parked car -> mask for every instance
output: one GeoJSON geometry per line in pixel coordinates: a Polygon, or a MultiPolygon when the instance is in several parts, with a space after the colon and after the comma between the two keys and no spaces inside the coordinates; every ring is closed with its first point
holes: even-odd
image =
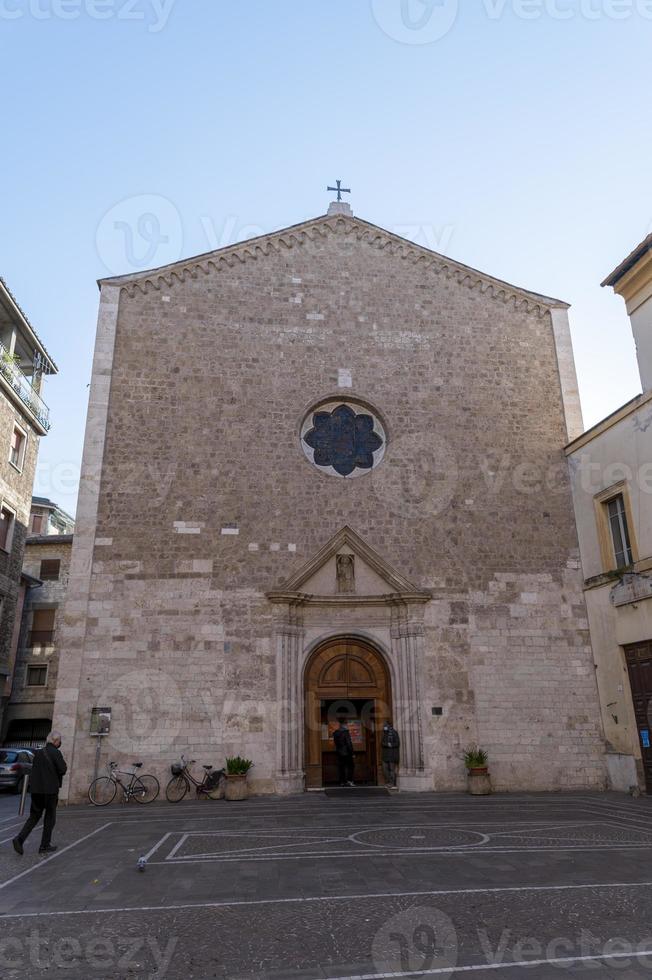
{"type": "Polygon", "coordinates": [[[21,748],[4,747],[0,749],[0,789],[5,788],[18,792],[21,788],[24,775],[31,773],[34,755],[32,750],[21,748]]]}

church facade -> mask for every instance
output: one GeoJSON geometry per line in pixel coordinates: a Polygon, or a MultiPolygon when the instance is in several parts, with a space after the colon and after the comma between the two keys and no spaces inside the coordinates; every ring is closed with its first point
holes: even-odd
{"type": "Polygon", "coordinates": [[[503,283],[386,232],[335,204],[327,216],[158,270],[102,281],[97,336],[55,717],[71,756],[70,799],[81,799],[93,774],[97,742],[89,733],[93,708],[110,708],[111,729],[100,747],[101,760],[141,761],[164,782],[179,755],[220,766],[230,754],[252,758],[251,788],[258,793],[290,793],[327,785],[337,778],[330,731],[342,713],[349,718],[356,754],[356,781],[370,785],[381,781],[379,729],[390,717],[402,738],[400,787],[410,790],[457,790],[466,786],[462,751],[474,743],[488,750],[493,786],[500,790],[596,789],[605,787],[604,746],[564,446],[583,430],[565,304],[503,283]]]}

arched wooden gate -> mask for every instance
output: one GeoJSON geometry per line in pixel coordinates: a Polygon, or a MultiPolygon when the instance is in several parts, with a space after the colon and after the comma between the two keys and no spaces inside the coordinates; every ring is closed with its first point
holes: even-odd
{"type": "Polygon", "coordinates": [[[370,644],[358,639],[341,638],[321,645],[312,655],[305,669],[305,766],[307,787],[312,788],[335,783],[338,779],[332,731],[341,715],[347,716],[353,739],[355,752],[355,782],[374,786],[382,782],[382,766],[380,742],[383,724],[392,714],[391,684],[388,668],[381,654],[370,644]]]}

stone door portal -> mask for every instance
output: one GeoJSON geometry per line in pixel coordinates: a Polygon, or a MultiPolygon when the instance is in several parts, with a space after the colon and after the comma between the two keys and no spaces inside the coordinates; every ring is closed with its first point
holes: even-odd
{"type": "Polygon", "coordinates": [[[361,640],[341,638],[324,643],[310,658],[305,670],[305,768],[307,789],[335,783],[337,779],[336,759],[333,750],[332,731],[341,715],[347,717],[354,745],[356,766],[355,778],[357,782],[374,786],[382,782],[382,766],[380,741],[383,723],[392,715],[391,686],[389,673],[383,657],[372,645],[361,640]]]}
{"type": "Polygon", "coordinates": [[[649,641],[625,647],[631,687],[642,756],[642,760],[648,794],[652,794],[652,642],[649,641]]]}

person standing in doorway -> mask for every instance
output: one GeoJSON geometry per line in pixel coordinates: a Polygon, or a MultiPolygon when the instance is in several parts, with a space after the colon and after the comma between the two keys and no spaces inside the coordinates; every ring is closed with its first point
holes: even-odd
{"type": "Polygon", "coordinates": [[[393,727],[389,719],[383,726],[381,742],[382,759],[383,771],[387,788],[395,788],[397,784],[397,767],[399,762],[400,750],[400,738],[397,732],[393,727]]]}
{"type": "Polygon", "coordinates": [[[58,796],[67,767],[60,749],[62,738],[59,732],[53,731],[48,735],[45,747],[35,752],[30,779],[31,801],[30,815],[17,837],[12,840],[14,849],[19,855],[23,855],[23,844],[44,814],[44,819],[41,843],[38,852],[44,854],[51,853],[57,850],[56,846],[51,844],[51,837],[56,821],[56,813],[58,802],[58,796]]]}
{"type": "Polygon", "coordinates": [[[333,736],[337,757],[339,782],[340,786],[354,786],[353,775],[354,777],[354,752],[352,740],[350,732],[347,726],[345,718],[340,718],[339,723],[339,728],[334,731],[333,736]]]}

